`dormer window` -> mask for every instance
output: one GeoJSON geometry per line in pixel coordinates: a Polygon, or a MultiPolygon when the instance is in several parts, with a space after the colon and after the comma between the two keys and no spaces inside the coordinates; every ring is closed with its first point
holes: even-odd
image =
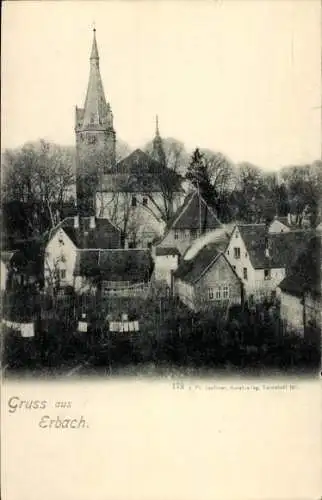
{"type": "Polygon", "coordinates": [[[132,207],[136,207],[137,205],[137,200],[136,196],[132,196],[132,200],[131,203],[132,207]]]}
{"type": "Polygon", "coordinates": [[[177,240],[179,239],[179,231],[177,230],[175,230],[174,235],[174,239],[177,240]]]}
{"type": "Polygon", "coordinates": [[[147,206],[148,204],[148,198],[145,196],[143,196],[143,198],[142,202],[143,206],[147,206]]]}

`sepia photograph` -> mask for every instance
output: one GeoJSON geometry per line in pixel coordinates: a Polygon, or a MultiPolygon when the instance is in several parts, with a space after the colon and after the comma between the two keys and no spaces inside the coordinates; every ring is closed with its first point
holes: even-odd
{"type": "Polygon", "coordinates": [[[205,2],[4,2],[2,47],[1,232],[2,374],[4,378],[139,377],[218,376],[319,375],[321,360],[321,267],[322,205],[320,3],[316,1],[215,1],[205,2]]]}

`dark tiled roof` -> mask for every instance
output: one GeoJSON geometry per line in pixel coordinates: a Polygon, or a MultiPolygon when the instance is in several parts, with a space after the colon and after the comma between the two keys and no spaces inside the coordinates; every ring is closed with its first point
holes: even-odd
{"type": "Polygon", "coordinates": [[[180,255],[180,253],[177,248],[173,247],[157,247],[156,250],[156,254],[157,256],[174,255],[180,255]]]}
{"type": "Polygon", "coordinates": [[[125,158],[118,162],[116,169],[117,173],[123,174],[137,173],[135,174],[149,173],[151,174],[159,172],[162,167],[160,163],[153,159],[148,154],[144,152],[140,149],[137,149],[125,158]]]}
{"type": "Polygon", "coordinates": [[[56,233],[59,228],[63,228],[66,233],[78,249],[97,249],[120,248],[121,242],[121,231],[112,224],[108,219],[98,218],[95,219],[95,229],[90,228],[90,217],[79,217],[79,228],[74,227],[74,217],[70,217],[63,220],[51,233],[51,237],[56,233]]]}
{"type": "Polygon", "coordinates": [[[322,256],[321,251],[321,237],[316,237],[311,238],[307,245],[306,249],[300,254],[291,268],[290,274],[283,280],[279,286],[282,290],[292,294],[300,296],[305,291],[310,291],[315,294],[321,295],[321,260],[322,256]]]}
{"type": "Polygon", "coordinates": [[[238,225],[238,229],[245,244],[252,264],[255,269],[260,269],[268,267],[275,268],[288,268],[299,254],[304,248],[310,236],[308,232],[302,231],[284,233],[268,234],[266,224],[251,224],[247,225],[238,225]],[[265,250],[268,245],[270,258],[265,255],[265,250]]]}
{"type": "Polygon", "coordinates": [[[112,250],[92,251],[85,250],[77,252],[75,271],[75,275],[87,277],[92,277],[99,276],[102,280],[111,281],[128,281],[134,283],[146,281],[150,278],[153,270],[153,263],[151,255],[149,251],[144,249],[120,249],[112,250]]]}
{"type": "MultiPolygon", "coordinates": [[[[210,264],[214,263],[217,259],[222,258],[226,260],[230,267],[231,267],[227,260],[224,254],[218,250],[215,242],[204,247],[190,260],[183,260],[180,265],[178,269],[174,273],[174,277],[179,278],[186,282],[193,283],[197,281],[210,264]]],[[[233,274],[236,272],[231,268],[233,274]]]]}
{"type": "Polygon", "coordinates": [[[103,181],[103,191],[110,191],[137,192],[158,192],[167,187],[166,178],[171,179],[171,184],[177,191],[181,191],[180,180],[180,176],[162,165],[140,149],[137,149],[119,162],[114,170],[104,176],[103,181]]]}
{"type": "Polygon", "coordinates": [[[188,195],[184,202],[175,215],[169,225],[169,229],[193,229],[198,230],[200,227],[200,221],[202,231],[216,229],[222,227],[222,225],[212,210],[207,204],[200,194],[199,196],[197,191],[195,191],[188,195]]]}

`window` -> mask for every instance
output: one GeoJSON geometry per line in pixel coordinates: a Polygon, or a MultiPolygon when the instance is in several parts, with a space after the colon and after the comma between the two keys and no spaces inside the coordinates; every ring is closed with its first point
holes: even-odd
{"type": "Polygon", "coordinates": [[[145,196],[144,196],[142,201],[143,205],[143,206],[147,206],[148,204],[148,198],[145,196]]]}
{"type": "Polygon", "coordinates": [[[190,232],[191,238],[194,239],[197,237],[198,233],[198,232],[196,229],[192,229],[190,232]]]}
{"type": "Polygon", "coordinates": [[[247,268],[244,267],[243,270],[243,277],[246,281],[248,278],[248,272],[247,268]]]}
{"type": "Polygon", "coordinates": [[[174,235],[174,239],[177,239],[175,240],[179,239],[179,232],[176,230],[175,229],[174,235]]]}
{"type": "Polygon", "coordinates": [[[65,269],[61,269],[60,272],[60,277],[61,279],[65,279],[66,277],[66,271],[65,269]]]}
{"type": "Polygon", "coordinates": [[[245,252],[245,258],[249,257],[248,256],[247,252],[245,252]]]}
{"type": "Polygon", "coordinates": [[[223,288],[223,299],[227,299],[229,296],[229,287],[228,285],[224,285],[223,288]]]}
{"type": "Polygon", "coordinates": [[[271,270],[269,269],[265,269],[264,272],[264,279],[267,280],[271,279],[271,270]]]}
{"type": "Polygon", "coordinates": [[[234,255],[235,259],[240,259],[240,248],[238,247],[234,247],[234,255]]]}
{"type": "Polygon", "coordinates": [[[219,300],[221,299],[221,287],[218,287],[216,290],[216,299],[219,300]]]}
{"type": "Polygon", "coordinates": [[[236,231],[235,236],[237,239],[239,235],[238,232],[238,231],[236,231]]]}
{"type": "Polygon", "coordinates": [[[236,270],[236,266],[232,266],[234,270],[236,270]]]}
{"type": "Polygon", "coordinates": [[[227,255],[229,255],[229,250],[227,250],[227,255]]]}
{"type": "Polygon", "coordinates": [[[131,202],[132,206],[132,207],[136,207],[137,205],[137,200],[136,196],[132,196],[132,204],[131,202]]]}
{"type": "Polygon", "coordinates": [[[213,288],[209,288],[208,291],[208,296],[209,300],[213,300],[214,296],[214,293],[213,288]]]}

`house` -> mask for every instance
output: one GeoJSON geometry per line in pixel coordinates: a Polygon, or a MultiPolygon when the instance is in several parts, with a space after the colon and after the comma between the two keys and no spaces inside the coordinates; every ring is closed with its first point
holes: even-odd
{"type": "Polygon", "coordinates": [[[285,278],[287,270],[294,260],[304,248],[309,237],[309,233],[304,231],[270,233],[266,224],[237,224],[231,235],[230,240],[225,252],[227,258],[244,284],[246,294],[248,297],[253,296],[256,300],[260,300],[274,292],[278,284],[285,278]]]}
{"type": "Polygon", "coordinates": [[[178,267],[180,259],[180,254],[177,248],[173,247],[156,247],[154,250],[154,255],[155,267],[154,278],[156,282],[163,283],[170,289],[172,285],[172,272],[176,270],[178,267]]]}
{"type": "Polygon", "coordinates": [[[287,277],[279,284],[280,296],[280,312],[281,318],[289,328],[293,329],[303,336],[308,326],[317,327],[317,331],[321,329],[322,300],[321,295],[321,277],[322,273],[321,254],[321,236],[316,236],[311,239],[308,244],[306,249],[300,255],[293,266],[291,271],[287,277]]]}
{"type": "Polygon", "coordinates": [[[219,251],[214,243],[210,243],[204,247],[189,260],[182,260],[178,268],[174,273],[174,291],[184,304],[192,310],[197,311],[211,309],[217,307],[229,307],[236,304],[241,304],[243,297],[243,287],[241,281],[223,252],[219,251]]]}
{"type": "Polygon", "coordinates": [[[192,191],[186,198],[183,204],[178,210],[170,222],[164,236],[156,244],[157,247],[167,248],[176,247],[182,256],[194,240],[207,232],[222,228],[222,225],[211,208],[208,205],[198,191],[192,191]]]}
{"type": "Polygon", "coordinates": [[[74,286],[74,273],[76,262],[77,253],[83,251],[103,249],[116,249],[121,247],[121,231],[108,220],[94,217],[81,217],[77,215],[65,219],[54,228],[52,230],[49,235],[45,250],[44,261],[44,274],[46,286],[51,288],[55,286],[74,286]]]}
{"type": "Polygon", "coordinates": [[[103,249],[99,250],[77,250],[74,272],[75,282],[75,287],[78,292],[96,292],[100,286],[103,295],[131,296],[144,294],[147,290],[154,267],[150,251],[146,249],[103,249]]]}

